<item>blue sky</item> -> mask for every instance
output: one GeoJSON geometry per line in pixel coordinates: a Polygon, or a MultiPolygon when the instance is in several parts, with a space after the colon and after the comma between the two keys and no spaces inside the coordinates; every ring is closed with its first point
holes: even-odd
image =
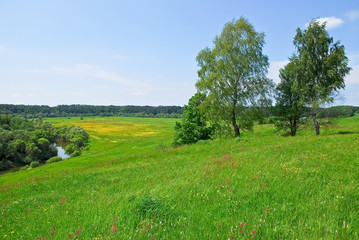
{"type": "Polygon", "coordinates": [[[0,2],[0,103],[50,105],[71,104],[118,105],[184,105],[196,91],[197,69],[196,56],[201,49],[212,46],[212,41],[221,31],[225,23],[243,16],[251,22],[257,31],[266,33],[266,44],[263,51],[269,57],[270,65],[268,76],[278,83],[278,70],[286,64],[288,57],[294,53],[293,38],[298,27],[302,28],[315,17],[327,22],[329,34],[344,45],[353,70],[346,80],[346,89],[338,95],[337,105],[359,105],[359,0],[337,1],[328,0],[304,1],[214,1],[210,0],[152,1],[106,1],[74,0],[64,1],[34,1],[5,0],[0,2]]]}

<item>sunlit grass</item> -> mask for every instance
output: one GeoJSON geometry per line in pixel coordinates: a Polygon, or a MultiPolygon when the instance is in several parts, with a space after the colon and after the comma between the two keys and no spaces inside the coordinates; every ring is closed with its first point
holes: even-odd
{"type": "Polygon", "coordinates": [[[273,125],[257,125],[252,133],[243,133],[240,141],[228,139],[210,141],[206,144],[198,144],[172,149],[158,146],[169,146],[173,138],[174,119],[97,118],[51,119],[54,124],[74,124],[82,126],[90,135],[90,149],[81,156],[35,169],[1,176],[0,209],[1,213],[0,236],[12,239],[35,239],[40,236],[65,240],[71,233],[71,239],[78,234],[80,239],[146,239],[150,238],[165,239],[304,239],[359,239],[358,203],[359,195],[359,122],[357,118],[336,119],[331,126],[322,128],[322,135],[317,136],[311,127],[303,129],[297,137],[284,137],[274,131],[273,125]],[[140,132],[156,132],[148,135],[136,135],[136,129],[140,132]],[[128,126],[128,135],[124,134],[122,126],[128,126]]]}

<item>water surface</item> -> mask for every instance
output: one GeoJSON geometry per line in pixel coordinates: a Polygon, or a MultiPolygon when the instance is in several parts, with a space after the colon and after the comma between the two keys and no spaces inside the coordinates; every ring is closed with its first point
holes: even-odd
{"type": "Polygon", "coordinates": [[[57,156],[63,158],[61,159],[66,159],[70,157],[71,156],[66,154],[64,149],[60,146],[55,145],[57,146],[56,147],[58,151],[58,152],[57,156]]]}

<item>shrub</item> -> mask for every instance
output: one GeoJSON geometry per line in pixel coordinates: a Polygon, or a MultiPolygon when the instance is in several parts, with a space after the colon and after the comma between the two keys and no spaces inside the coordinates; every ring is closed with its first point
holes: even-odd
{"type": "Polygon", "coordinates": [[[31,155],[30,157],[29,155],[25,157],[24,162],[27,163],[31,163],[33,161],[31,157],[31,155]]]}
{"type": "Polygon", "coordinates": [[[11,168],[15,166],[14,165],[11,161],[4,159],[2,160],[0,160],[0,170],[3,171],[1,170],[6,170],[11,168]]]}
{"type": "Polygon", "coordinates": [[[30,164],[30,168],[35,168],[39,166],[39,162],[37,161],[32,161],[30,164]]]}
{"type": "Polygon", "coordinates": [[[56,162],[58,162],[64,160],[60,157],[54,156],[56,157],[53,157],[46,161],[47,164],[50,164],[56,162]]]}
{"type": "Polygon", "coordinates": [[[82,147],[84,144],[86,140],[85,136],[81,135],[78,135],[74,136],[74,137],[70,139],[70,143],[72,143],[80,147],[82,147]]]}
{"type": "Polygon", "coordinates": [[[73,157],[80,156],[81,155],[81,151],[80,150],[76,150],[70,155],[73,157]]]}
{"type": "Polygon", "coordinates": [[[176,122],[175,129],[174,146],[186,144],[192,144],[197,142],[200,140],[205,140],[210,139],[213,132],[213,127],[208,126],[206,119],[205,114],[200,112],[199,106],[204,100],[206,96],[203,94],[197,93],[189,99],[188,105],[185,105],[183,114],[181,118],[181,122],[176,122]]]}
{"type": "Polygon", "coordinates": [[[26,170],[30,168],[30,166],[28,165],[26,165],[20,168],[21,172],[22,170],[26,170]]]}
{"type": "Polygon", "coordinates": [[[65,150],[65,153],[71,155],[74,153],[72,152],[79,151],[80,151],[80,148],[76,145],[72,143],[68,145],[67,146],[65,150]]]}

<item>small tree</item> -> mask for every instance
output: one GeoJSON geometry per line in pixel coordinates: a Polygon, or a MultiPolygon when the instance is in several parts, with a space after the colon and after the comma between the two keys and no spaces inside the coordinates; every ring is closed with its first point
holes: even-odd
{"type": "Polygon", "coordinates": [[[289,63],[282,69],[280,69],[280,74],[281,82],[277,85],[276,92],[276,102],[275,115],[279,116],[280,120],[276,125],[278,129],[290,129],[290,135],[295,137],[299,125],[299,121],[301,116],[305,111],[303,100],[301,96],[300,86],[296,71],[296,59],[292,58],[290,63],[289,63]]]}
{"type": "Polygon", "coordinates": [[[297,33],[294,39],[294,44],[297,50],[297,72],[300,82],[301,93],[305,103],[310,108],[317,135],[320,135],[320,127],[317,118],[318,108],[323,104],[333,102],[333,94],[341,89],[345,88],[344,76],[349,73],[351,69],[348,65],[348,59],[345,54],[344,47],[339,41],[334,43],[332,38],[325,29],[326,23],[320,24],[318,21],[314,20],[309,24],[308,29],[303,31],[298,28],[297,33]]]}
{"type": "Polygon", "coordinates": [[[205,140],[210,138],[212,132],[212,128],[208,126],[206,120],[205,115],[200,112],[199,105],[205,100],[205,94],[197,93],[189,99],[188,105],[184,105],[184,111],[181,118],[181,122],[176,122],[175,128],[175,132],[174,145],[190,144],[195,143],[200,140],[205,140]]]}
{"type": "Polygon", "coordinates": [[[40,165],[38,161],[32,161],[30,164],[30,168],[35,168],[39,166],[40,165]]]}
{"type": "Polygon", "coordinates": [[[200,68],[198,72],[199,79],[196,84],[197,89],[207,95],[201,107],[205,110],[212,122],[216,121],[220,123],[225,123],[232,126],[236,137],[240,135],[240,129],[252,130],[254,117],[253,111],[255,107],[267,102],[267,95],[273,84],[266,76],[268,65],[268,57],[262,53],[262,48],[264,44],[264,33],[257,33],[252,25],[244,17],[238,20],[234,20],[226,24],[223,29],[221,35],[216,37],[214,41],[214,47],[211,49],[207,47],[200,52],[197,57],[197,61],[200,68]]]}

